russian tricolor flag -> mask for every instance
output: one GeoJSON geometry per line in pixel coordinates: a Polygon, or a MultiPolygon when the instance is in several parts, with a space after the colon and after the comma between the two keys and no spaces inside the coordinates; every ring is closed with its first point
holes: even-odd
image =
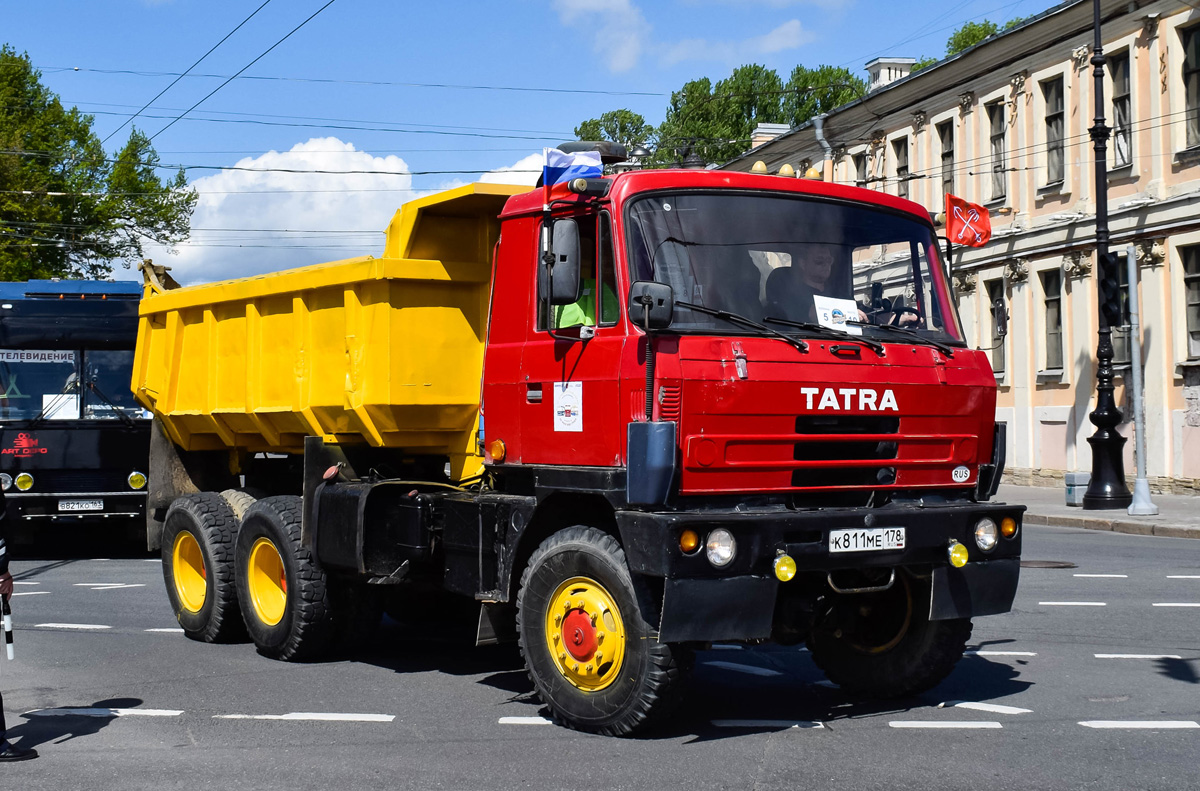
{"type": "Polygon", "coordinates": [[[576,178],[594,178],[603,176],[603,168],[599,152],[579,152],[567,153],[555,148],[545,148],[544,153],[544,183],[546,187],[576,178]]]}

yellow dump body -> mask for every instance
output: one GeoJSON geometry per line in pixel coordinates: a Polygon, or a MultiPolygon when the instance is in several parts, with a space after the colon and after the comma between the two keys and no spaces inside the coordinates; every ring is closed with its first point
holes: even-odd
{"type": "Polygon", "coordinates": [[[507,198],[529,188],[476,183],[416,200],[399,209],[388,228],[383,258],[356,258],[253,277],[172,290],[148,282],[141,309],[132,388],[138,400],[159,418],[168,436],[184,450],[234,449],[250,452],[300,452],[306,436],[322,436],[326,442],[367,444],[423,454],[449,455],[456,480],[476,474],[483,465],[476,439],[490,291],[490,261],[499,232],[498,217],[507,198]]]}

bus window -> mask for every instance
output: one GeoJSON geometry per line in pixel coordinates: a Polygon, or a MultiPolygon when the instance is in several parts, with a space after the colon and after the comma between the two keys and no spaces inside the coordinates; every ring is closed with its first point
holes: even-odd
{"type": "Polygon", "coordinates": [[[11,350],[0,350],[0,420],[25,420],[40,417],[48,419],[79,419],[78,354],[73,351],[47,350],[11,350]]]}
{"type": "Polygon", "coordinates": [[[84,418],[117,418],[116,410],[121,410],[131,417],[145,417],[141,406],[136,402],[130,389],[134,354],[132,350],[101,351],[96,350],[84,351],[84,363],[87,374],[86,385],[83,394],[84,418]]]}

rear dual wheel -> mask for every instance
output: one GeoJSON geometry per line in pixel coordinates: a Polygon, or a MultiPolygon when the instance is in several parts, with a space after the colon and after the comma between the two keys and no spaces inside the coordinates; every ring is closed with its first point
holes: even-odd
{"type": "Polygon", "coordinates": [[[595,528],[578,526],[560,531],[545,541],[533,554],[523,574],[517,604],[517,622],[520,645],[531,680],[556,721],[568,727],[609,735],[626,735],[643,728],[669,712],[677,702],[692,653],[684,647],[658,642],[653,599],[631,575],[617,539],[595,528]]]}
{"type": "Polygon", "coordinates": [[[165,518],[161,546],[164,578],[173,611],[188,638],[204,642],[227,642],[243,638],[245,630],[239,611],[234,574],[234,546],[237,533],[237,520],[229,506],[221,496],[213,493],[198,493],[177,498],[171,505],[165,518]]]}
{"type": "Polygon", "coordinates": [[[258,500],[246,510],[236,541],[237,590],[243,618],[249,633],[259,652],[271,658],[297,661],[314,658],[328,648],[335,629],[329,582],[310,551],[301,542],[302,498],[294,496],[276,496],[258,500]]]}

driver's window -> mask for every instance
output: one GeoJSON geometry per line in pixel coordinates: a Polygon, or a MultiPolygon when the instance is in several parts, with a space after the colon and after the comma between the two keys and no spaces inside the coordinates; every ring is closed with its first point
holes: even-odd
{"type": "MultiPolygon", "coordinates": [[[[600,230],[601,238],[597,238],[597,216],[576,217],[580,239],[580,299],[571,304],[555,306],[553,310],[554,320],[554,329],[615,324],[619,315],[619,304],[615,295],[614,269],[611,236],[608,226],[609,219],[607,214],[603,214],[600,219],[602,226],[600,230]],[[599,252],[599,273],[597,266],[599,252]]],[[[537,324],[539,330],[547,329],[547,302],[544,295],[539,294],[537,324]]]]}

